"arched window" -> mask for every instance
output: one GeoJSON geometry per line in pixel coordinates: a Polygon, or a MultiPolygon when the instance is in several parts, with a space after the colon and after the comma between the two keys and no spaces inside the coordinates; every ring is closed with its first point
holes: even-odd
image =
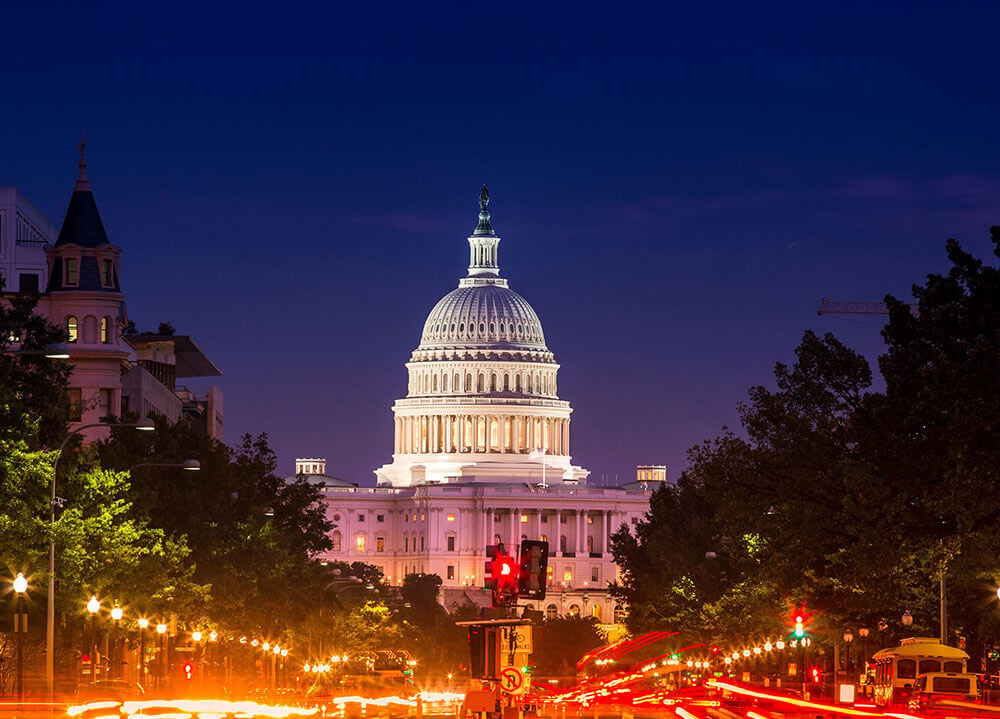
{"type": "Polygon", "coordinates": [[[436,393],[438,390],[438,377],[436,373],[433,377],[433,380],[432,391],[436,393]]]}
{"type": "Polygon", "coordinates": [[[442,378],[442,392],[448,392],[449,375],[443,373],[442,378]]]}
{"type": "Polygon", "coordinates": [[[78,319],[74,316],[71,315],[66,318],[66,324],[67,342],[72,343],[76,343],[79,338],[79,332],[78,319]]]}
{"type": "Polygon", "coordinates": [[[101,318],[100,327],[100,343],[107,344],[112,341],[110,327],[111,329],[111,318],[106,316],[101,318]]]}
{"type": "Polygon", "coordinates": [[[340,531],[336,530],[331,534],[331,550],[338,552],[342,551],[342,536],[340,531]]]}
{"type": "Polygon", "coordinates": [[[509,392],[509,374],[504,372],[503,379],[503,392],[509,392]]]}
{"type": "Polygon", "coordinates": [[[515,391],[519,393],[522,391],[522,386],[521,375],[517,374],[515,377],[515,391]]]}
{"type": "Polygon", "coordinates": [[[581,610],[579,604],[572,604],[569,609],[568,616],[575,617],[579,617],[581,610]]]}
{"type": "Polygon", "coordinates": [[[540,541],[544,542],[548,542],[548,538],[547,535],[543,534],[540,537],[540,541]]]}
{"type": "Polygon", "coordinates": [[[491,393],[497,391],[497,376],[494,372],[492,375],[491,373],[490,388],[491,393]]]}
{"type": "Polygon", "coordinates": [[[602,614],[602,609],[600,604],[593,604],[591,611],[591,616],[597,619],[600,623],[602,614]]]}
{"type": "Polygon", "coordinates": [[[484,392],[485,378],[483,374],[479,374],[478,378],[477,389],[478,392],[484,392]]]}
{"type": "Polygon", "coordinates": [[[545,619],[550,620],[557,618],[558,614],[558,607],[554,604],[548,604],[545,609],[545,619]]]}

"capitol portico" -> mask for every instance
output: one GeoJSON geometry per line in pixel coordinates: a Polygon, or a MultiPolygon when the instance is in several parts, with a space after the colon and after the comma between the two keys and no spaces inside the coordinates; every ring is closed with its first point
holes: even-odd
{"type": "Polygon", "coordinates": [[[335,525],[330,559],[376,564],[394,585],[410,573],[436,573],[442,578],[446,608],[467,598],[481,604],[487,546],[501,541],[512,549],[524,538],[550,542],[548,598],[539,602],[523,602],[552,615],[587,614],[609,624],[617,614],[605,588],[617,576],[610,550],[610,537],[624,525],[631,529],[648,509],[650,484],[598,488],[587,483],[589,471],[571,463],[571,406],[557,394],[559,366],[546,344],[541,322],[531,305],[500,276],[498,253],[500,238],[492,228],[487,187],[480,197],[479,222],[469,239],[470,259],[466,277],[434,306],[426,320],[419,344],[407,362],[408,394],[393,404],[395,435],[392,462],[376,470],[377,487],[363,488],[325,476],[325,462],[319,472],[315,460],[303,460],[296,472],[322,484],[328,517],[335,525]]]}

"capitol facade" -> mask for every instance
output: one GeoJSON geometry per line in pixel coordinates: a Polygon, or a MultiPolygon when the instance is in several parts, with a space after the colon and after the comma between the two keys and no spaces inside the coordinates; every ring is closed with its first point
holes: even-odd
{"type": "Polygon", "coordinates": [[[488,605],[483,583],[488,561],[486,547],[500,542],[514,550],[523,538],[549,542],[548,593],[546,600],[522,602],[549,615],[592,615],[605,624],[618,623],[622,611],[608,595],[607,584],[618,577],[610,551],[610,537],[624,525],[632,530],[649,506],[649,495],[657,483],[634,483],[620,488],[588,485],[589,471],[571,463],[571,404],[558,396],[558,364],[547,346],[541,322],[531,305],[501,277],[498,256],[500,239],[491,226],[488,189],[483,186],[478,224],[469,241],[470,258],[467,275],[429,311],[419,344],[407,364],[408,394],[392,405],[395,429],[392,461],[376,470],[377,487],[363,488],[326,476],[325,460],[298,460],[295,473],[323,485],[328,518],[335,524],[329,560],[360,561],[379,567],[393,585],[411,573],[434,573],[442,578],[442,601],[448,609],[467,600],[488,605]]]}

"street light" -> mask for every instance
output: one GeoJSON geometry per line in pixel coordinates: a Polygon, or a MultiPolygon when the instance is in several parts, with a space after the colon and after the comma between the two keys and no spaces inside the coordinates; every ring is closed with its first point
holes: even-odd
{"type": "Polygon", "coordinates": [[[90,654],[91,674],[91,684],[96,681],[97,642],[96,616],[100,609],[100,602],[94,594],[86,604],[86,608],[90,616],[91,634],[91,650],[90,654]]]}
{"type": "Polygon", "coordinates": [[[867,641],[870,631],[867,627],[860,627],[858,630],[858,634],[862,641],[862,660],[861,665],[863,666],[867,685],[868,672],[867,659],[867,641]]]}
{"type": "Polygon", "coordinates": [[[187,471],[199,471],[201,468],[199,459],[186,459],[182,462],[178,463],[166,463],[146,462],[137,464],[129,467],[127,471],[130,472],[138,468],[147,467],[166,467],[181,468],[187,471]]]}
{"type": "Polygon", "coordinates": [[[53,472],[51,484],[50,509],[50,526],[48,589],[46,620],[46,674],[47,690],[50,697],[54,696],[55,683],[54,666],[55,642],[55,536],[54,531],[56,507],[63,503],[56,494],[58,465],[63,451],[71,438],[90,428],[112,426],[133,428],[143,431],[155,431],[155,423],[149,417],[143,417],[133,423],[94,423],[83,425],[67,434],[57,451],[53,464],[53,472]]]}
{"type": "Polygon", "coordinates": [[[23,638],[27,629],[26,616],[23,606],[23,597],[27,590],[28,582],[20,571],[13,581],[13,588],[16,594],[16,601],[14,629],[17,634],[17,662],[16,695],[19,702],[23,701],[23,638]]]}
{"type": "Polygon", "coordinates": [[[146,673],[145,632],[149,625],[149,620],[144,617],[140,617],[137,621],[139,629],[140,650],[139,671],[139,683],[145,688],[146,673]]]}
{"type": "Polygon", "coordinates": [[[901,622],[904,627],[909,628],[913,625],[913,617],[907,609],[903,614],[901,618],[901,622]]]}
{"type": "Polygon", "coordinates": [[[43,349],[31,350],[33,349],[6,349],[0,350],[0,354],[44,356],[49,359],[69,359],[70,357],[68,344],[60,343],[47,344],[43,349]]]}
{"type": "Polygon", "coordinates": [[[852,673],[852,643],[854,639],[854,636],[850,629],[846,629],[843,635],[843,639],[846,645],[847,652],[846,663],[846,670],[847,678],[853,685],[853,680],[851,679],[852,673]]]}
{"type": "Polygon", "coordinates": [[[109,613],[113,622],[110,639],[111,647],[109,654],[111,664],[110,679],[117,679],[119,662],[118,641],[118,633],[119,623],[124,613],[117,600],[109,613]]]}

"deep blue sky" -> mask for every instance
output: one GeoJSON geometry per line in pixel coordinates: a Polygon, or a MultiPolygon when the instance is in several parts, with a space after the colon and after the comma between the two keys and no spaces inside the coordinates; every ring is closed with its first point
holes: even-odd
{"type": "Polygon", "coordinates": [[[989,253],[988,225],[1000,222],[997,3],[729,3],[649,4],[383,3],[239,4],[130,3],[17,4],[5,9],[3,110],[0,114],[0,184],[16,184],[58,225],[77,174],[75,144],[85,130],[91,181],[112,242],[123,248],[122,279],[131,318],[144,330],[169,320],[222,367],[227,441],[245,432],[268,432],[285,474],[296,456],[326,456],[331,473],[367,484],[392,450],[391,402],[406,393],[405,361],[416,345],[427,311],[464,276],[480,183],[490,183],[502,272],[540,314],[549,345],[560,364],[560,394],[574,406],[573,456],[597,481],[631,478],[636,463],[667,463],[673,476],[684,466],[686,449],[732,424],[749,385],[770,382],[774,361],[789,359],[805,328],[834,332],[874,359],[881,347],[877,318],[816,317],[819,298],[878,299],[946,268],[943,241],[952,235],[981,257],[989,253]]]}

